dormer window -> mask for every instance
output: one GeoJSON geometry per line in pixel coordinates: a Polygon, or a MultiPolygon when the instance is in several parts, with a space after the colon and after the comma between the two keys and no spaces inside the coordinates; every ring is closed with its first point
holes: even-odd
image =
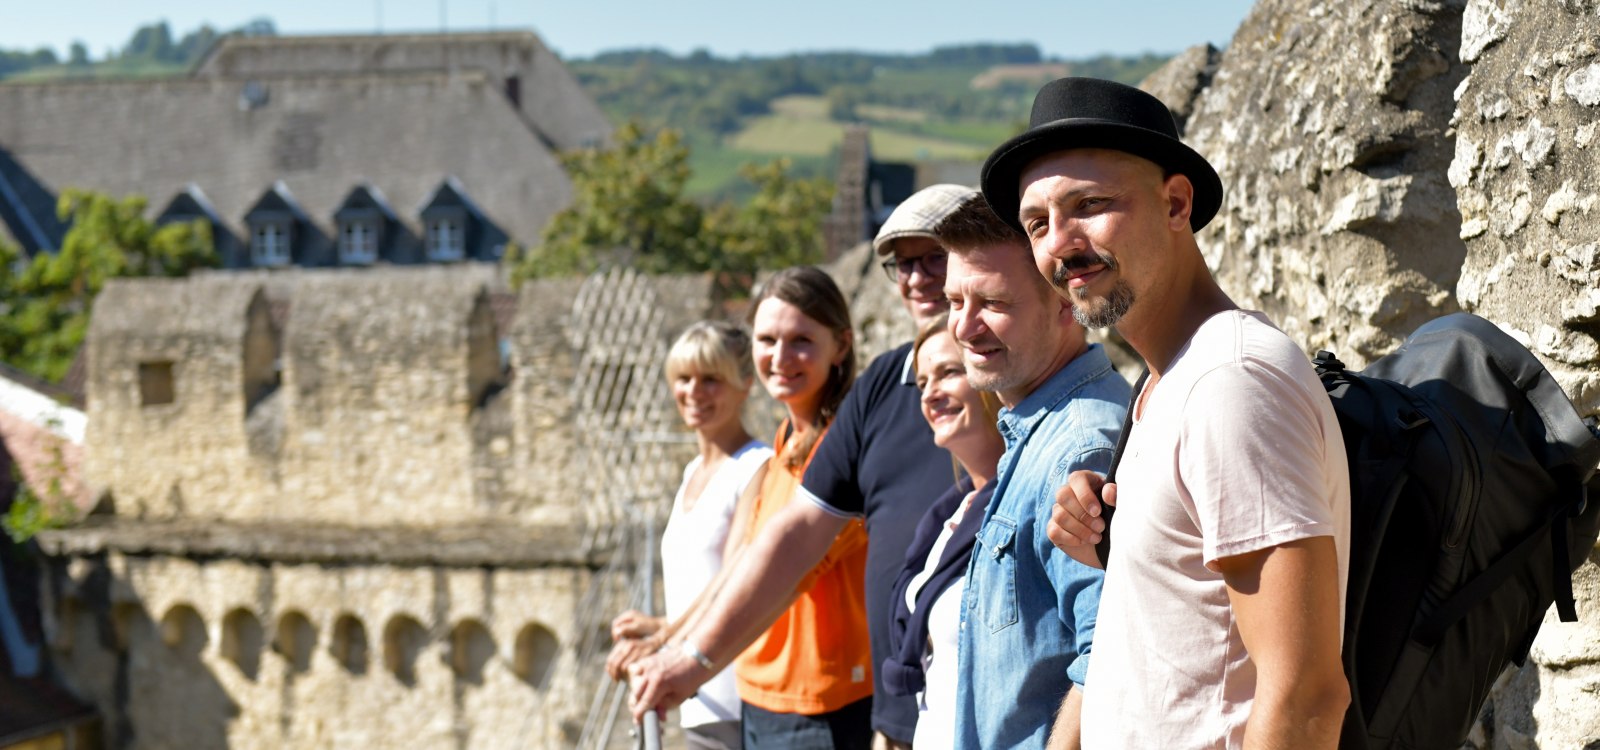
{"type": "Polygon", "coordinates": [[[295,262],[294,244],[310,222],[290,194],[286,185],[280,181],[267,191],[246,214],[244,218],[249,230],[250,263],[257,267],[283,267],[295,262]]]}
{"type": "Polygon", "coordinates": [[[253,227],[251,246],[252,265],[266,267],[275,267],[288,265],[291,259],[290,246],[290,229],[287,222],[261,222],[253,227]]]}
{"type": "Polygon", "coordinates": [[[462,217],[449,216],[436,218],[427,222],[426,250],[428,259],[434,261],[454,261],[463,259],[465,255],[464,230],[462,217]]]}
{"type": "Polygon", "coordinates": [[[491,249],[508,239],[501,230],[490,222],[467,194],[461,183],[455,177],[447,177],[423,203],[419,209],[425,258],[429,262],[451,262],[467,260],[495,260],[491,249]]]}
{"type": "Polygon", "coordinates": [[[353,220],[342,223],[339,244],[339,256],[341,264],[360,265],[369,265],[377,260],[378,229],[375,222],[370,220],[353,220]]]}
{"type": "Polygon", "coordinates": [[[339,263],[343,265],[370,265],[385,257],[385,242],[392,236],[397,225],[395,216],[381,192],[373,185],[363,182],[355,187],[346,197],[333,217],[338,232],[337,245],[339,263]]]}

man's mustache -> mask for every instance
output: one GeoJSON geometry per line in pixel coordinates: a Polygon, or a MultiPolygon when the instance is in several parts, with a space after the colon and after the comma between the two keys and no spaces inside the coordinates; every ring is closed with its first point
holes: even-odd
{"type": "Polygon", "coordinates": [[[1115,260],[1110,256],[1101,252],[1093,252],[1076,254],[1062,261],[1052,274],[1051,283],[1058,288],[1066,288],[1069,277],[1076,272],[1090,270],[1097,266],[1103,266],[1108,270],[1117,270],[1118,266],[1115,260]]]}

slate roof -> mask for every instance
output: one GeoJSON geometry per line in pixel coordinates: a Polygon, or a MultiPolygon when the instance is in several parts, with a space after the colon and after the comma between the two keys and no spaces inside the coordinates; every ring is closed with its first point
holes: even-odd
{"type": "Polygon", "coordinates": [[[441,34],[246,37],[229,37],[218,41],[192,69],[195,77],[245,78],[291,74],[367,74],[433,71],[482,71],[494,81],[509,99],[512,93],[505,84],[514,77],[518,108],[540,135],[559,151],[602,143],[612,130],[603,113],[555,54],[531,30],[441,34]]]}
{"type": "MultiPolygon", "coordinates": [[[[219,78],[121,82],[87,82],[0,85],[0,145],[55,195],[67,187],[86,187],[116,195],[139,193],[150,198],[154,213],[191,184],[199,186],[225,224],[219,247],[242,244],[249,234],[242,218],[263,193],[280,180],[308,215],[326,247],[337,235],[332,217],[352,187],[363,182],[377,186],[395,206],[418,206],[448,178],[455,176],[486,215],[507,234],[525,243],[536,242],[546,220],[570,201],[571,185],[558,161],[496,87],[480,71],[452,74],[330,75],[251,79],[269,94],[265,105],[240,109],[244,81],[219,78]]],[[[418,215],[399,216],[412,244],[421,245],[418,215]]]]}
{"type": "Polygon", "coordinates": [[[416,208],[448,181],[477,207],[485,219],[483,250],[468,255],[490,261],[507,238],[532,245],[551,216],[570,202],[571,185],[552,147],[570,148],[605,140],[611,126],[557,58],[530,31],[486,34],[229,38],[218,44],[187,78],[0,83],[0,231],[31,251],[59,241],[65,228],[54,219],[54,199],[67,187],[83,187],[118,196],[135,193],[148,197],[152,218],[185,192],[200,196],[221,220],[217,239],[227,267],[247,266],[249,230],[243,217],[263,194],[280,180],[310,220],[294,256],[308,266],[337,264],[335,214],[355,186],[370,185],[398,212],[398,230],[381,257],[398,263],[422,260],[423,228],[416,208]]]}

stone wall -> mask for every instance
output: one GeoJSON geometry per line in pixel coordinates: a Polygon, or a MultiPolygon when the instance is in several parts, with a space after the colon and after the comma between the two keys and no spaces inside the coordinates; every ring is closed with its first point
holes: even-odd
{"type": "MultiPolygon", "coordinates": [[[[1422,321],[1460,308],[1485,316],[1529,346],[1555,374],[1584,415],[1600,413],[1600,203],[1600,4],[1592,0],[1359,0],[1333,4],[1306,0],[1260,0],[1219,59],[1202,47],[1180,56],[1144,84],[1187,119],[1186,139],[1217,167],[1227,191],[1222,211],[1198,239],[1210,265],[1237,303],[1266,311],[1309,352],[1327,347],[1357,366],[1388,352],[1422,321]]],[[[1577,575],[1580,624],[1546,621],[1525,669],[1507,671],[1471,742],[1479,748],[1592,747],[1600,742],[1600,598],[1600,571],[1593,556],[1577,575]]]]}
{"type": "Polygon", "coordinates": [[[57,559],[50,573],[49,631],[53,657],[73,690],[98,705],[112,740],[129,747],[317,748],[334,747],[509,748],[569,746],[581,729],[592,672],[576,662],[581,640],[601,635],[574,631],[576,609],[591,574],[574,568],[450,568],[372,564],[339,566],[224,559],[206,561],[170,556],[133,556],[115,553],[57,559]]]}
{"type": "Polygon", "coordinates": [[[1459,230],[1468,250],[1457,290],[1462,307],[1502,323],[1540,355],[1586,411],[1600,410],[1600,223],[1600,4],[1589,0],[1516,0],[1501,2],[1470,1],[1465,10],[1461,58],[1472,70],[1455,91],[1455,157],[1449,169],[1450,184],[1456,188],[1463,221],[1459,230]]]}
{"type": "MultiPolygon", "coordinates": [[[[110,493],[121,516],[147,519],[193,517],[237,521],[292,521],[364,526],[436,527],[488,521],[579,526],[588,517],[577,462],[586,443],[575,422],[586,402],[575,381],[582,365],[606,366],[584,356],[574,341],[572,310],[580,282],[550,281],[527,284],[506,321],[498,321],[490,299],[506,292],[490,266],[202,275],[189,280],[114,281],[100,298],[88,341],[91,360],[87,482],[110,493]],[[270,312],[273,304],[288,310],[280,330],[270,312]]],[[[659,347],[711,310],[708,276],[639,281],[640,308],[655,315],[648,337],[659,347]]],[[[683,442],[664,381],[644,363],[632,363],[639,381],[609,397],[608,408],[652,415],[639,431],[683,442]]],[[[628,320],[589,321],[598,340],[635,335],[628,320]]],[[[680,445],[660,460],[673,466],[672,481],[686,458],[680,445]]]]}
{"type": "Polygon", "coordinates": [[[88,486],[107,489],[122,505],[118,511],[134,516],[219,515],[254,512],[265,476],[261,460],[253,460],[247,429],[247,383],[258,379],[245,372],[245,344],[255,331],[272,326],[266,299],[257,283],[214,276],[190,281],[162,279],[109,283],[99,297],[85,345],[93,367],[87,386],[91,425],[85,440],[85,478],[88,486]]]}
{"type": "Polygon", "coordinates": [[[55,646],[57,675],[104,714],[109,738],[118,747],[569,747],[584,733],[606,646],[608,618],[628,605],[648,517],[664,515],[694,442],[681,428],[660,368],[670,339],[712,309],[709,276],[649,278],[619,271],[585,280],[533,282],[512,294],[493,266],[464,266],[203,274],[181,280],[118,280],[101,293],[89,335],[87,482],[112,500],[79,526],[40,534],[50,565],[46,626],[55,646]]]}

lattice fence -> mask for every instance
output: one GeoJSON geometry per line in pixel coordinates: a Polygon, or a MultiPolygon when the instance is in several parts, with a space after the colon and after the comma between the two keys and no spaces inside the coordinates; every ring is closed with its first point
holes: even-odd
{"type": "Polygon", "coordinates": [[[609,550],[607,568],[595,576],[579,608],[578,634],[590,634],[579,646],[580,683],[596,685],[578,744],[585,749],[616,746],[626,733],[616,730],[626,691],[598,671],[610,642],[603,634],[613,616],[627,607],[647,609],[653,595],[654,540],[665,520],[685,462],[693,455],[693,438],[680,429],[662,373],[669,347],[662,302],[651,279],[627,269],[614,269],[587,278],[574,300],[567,335],[579,359],[573,390],[577,411],[574,425],[581,445],[577,474],[584,480],[585,544],[592,550],[609,550]]]}

